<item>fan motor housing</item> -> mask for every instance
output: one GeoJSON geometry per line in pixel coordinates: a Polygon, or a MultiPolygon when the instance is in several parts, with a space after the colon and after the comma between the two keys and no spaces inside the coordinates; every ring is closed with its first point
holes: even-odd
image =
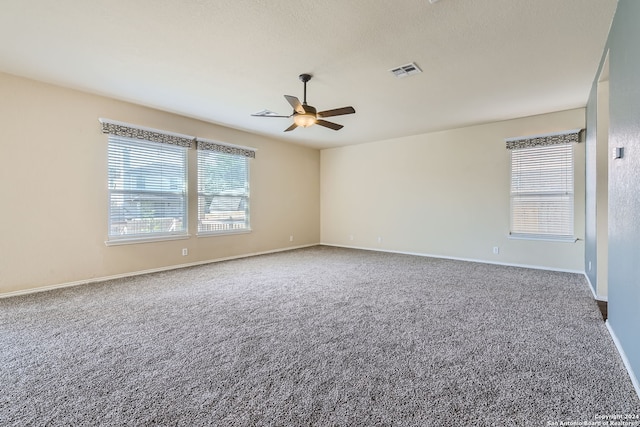
{"type": "Polygon", "coordinates": [[[303,106],[306,115],[311,115],[316,116],[317,112],[316,108],[312,106],[305,104],[303,106]]]}

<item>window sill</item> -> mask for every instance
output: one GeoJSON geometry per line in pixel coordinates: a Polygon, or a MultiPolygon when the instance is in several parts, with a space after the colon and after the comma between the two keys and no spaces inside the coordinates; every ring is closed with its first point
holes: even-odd
{"type": "Polygon", "coordinates": [[[528,234],[509,234],[508,238],[516,240],[524,240],[543,241],[565,243],[576,243],[579,239],[575,237],[571,236],[562,237],[560,236],[531,235],[528,234]]]}
{"type": "Polygon", "coordinates": [[[227,230],[221,231],[203,232],[199,232],[195,237],[202,238],[220,236],[228,235],[247,234],[251,233],[253,229],[243,229],[241,230],[227,230]]]}
{"type": "Polygon", "coordinates": [[[109,240],[105,241],[105,246],[114,246],[134,244],[147,243],[166,241],[178,240],[182,240],[189,239],[191,236],[188,234],[181,234],[177,235],[172,235],[150,236],[145,236],[126,238],[116,238],[109,240]]]}

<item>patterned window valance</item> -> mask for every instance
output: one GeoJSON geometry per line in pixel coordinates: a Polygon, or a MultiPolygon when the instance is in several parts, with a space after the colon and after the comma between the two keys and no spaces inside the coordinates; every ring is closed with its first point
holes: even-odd
{"type": "Polygon", "coordinates": [[[228,154],[238,155],[247,157],[252,158],[256,158],[256,149],[248,147],[226,144],[214,141],[198,138],[197,139],[197,148],[200,150],[207,150],[220,152],[228,154]]]}
{"type": "Polygon", "coordinates": [[[580,142],[580,135],[583,129],[575,129],[573,130],[551,134],[538,135],[523,137],[509,138],[505,140],[507,149],[513,149],[526,148],[538,146],[545,146],[568,143],[575,142],[580,142]]]}
{"type": "Polygon", "coordinates": [[[176,145],[184,147],[191,148],[196,138],[192,136],[185,135],[131,125],[126,123],[118,122],[101,118],[99,120],[102,126],[102,132],[113,135],[149,141],[176,145]]]}

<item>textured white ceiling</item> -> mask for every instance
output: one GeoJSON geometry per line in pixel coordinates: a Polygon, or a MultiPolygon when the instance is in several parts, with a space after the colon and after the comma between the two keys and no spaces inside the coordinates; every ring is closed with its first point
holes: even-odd
{"type": "Polygon", "coordinates": [[[297,143],[323,148],[373,141],[584,106],[602,54],[617,0],[442,0],[433,4],[427,0],[171,0],[0,0],[0,71],[11,73],[132,102],[297,143]],[[255,118],[249,115],[265,108],[285,115],[292,112],[283,95],[302,97],[301,73],[313,73],[307,96],[309,104],[321,110],[353,105],[357,114],[329,119],[345,126],[340,132],[316,126],[283,134],[291,119],[255,118]],[[414,61],[424,73],[398,80],[387,70],[414,61]]]}

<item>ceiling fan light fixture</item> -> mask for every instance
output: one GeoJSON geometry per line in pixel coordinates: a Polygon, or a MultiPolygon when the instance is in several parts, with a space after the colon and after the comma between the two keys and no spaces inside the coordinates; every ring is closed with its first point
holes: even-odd
{"type": "Polygon", "coordinates": [[[315,124],[317,120],[316,115],[313,113],[308,112],[310,113],[299,114],[295,114],[293,119],[295,124],[300,127],[309,127],[315,124]]]}

